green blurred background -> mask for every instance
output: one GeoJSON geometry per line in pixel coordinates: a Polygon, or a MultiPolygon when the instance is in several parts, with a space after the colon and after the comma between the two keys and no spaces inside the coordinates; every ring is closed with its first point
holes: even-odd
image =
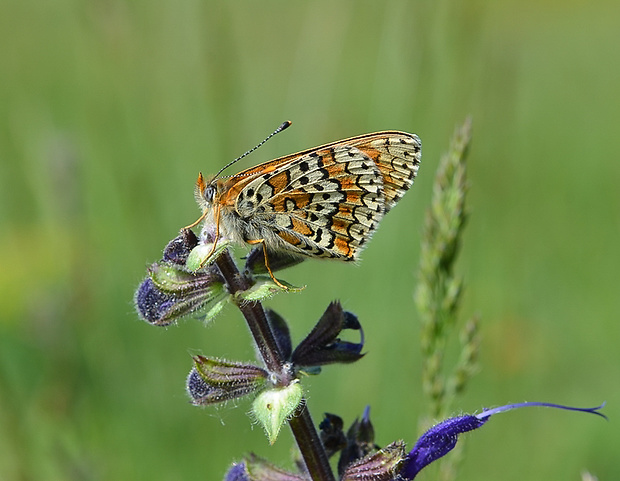
{"type": "MultiPolygon", "coordinates": [[[[273,448],[246,415],[248,402],[202,410],[189,405],[183,386],[193,352],[249,361],[254,355],[241,315],[229,306],[209,328],[191,320],[165,330],[139,322],[132,306],[133,292],[168,240],[199,215],[192,194],[197,171],[212,173],[263,138],[286,118],[294,125],[232,170],[244,168],[274,157],[360,133],[391,128],[415,132],[423,139],[423,164],[415,187],[383,222],[359,266],[317,261],[303,263],[280,277],[309,287],[302,293],[277,296],[268,304],[291,321],[294,339],[300,340],[335,296],[359,316],[366,330],[368,355],[354,366],[333,367],[305,383],[314,418],[327,411],[342,415],[347,425],[370,403],[380,445],[401,438],[413,444],[427,404],[420,389],[419,325],[413,302],[421,227],[437,164],[455,126],[472,114],[473,144],[470,153],[470,218],[458,267],[467,284],[462,316],[482,315],[481,367],[455,412],[471,412],[490,406],[533,399],[588,407],[607,400],[608,423],[587,415],[532,408],[498,416],[482,430],[467,436],[459,480],[579,479],[582,469],[606,479],[620,479],[618,420],[620,391],[619,317],[620,159],[620,4],[616,1],[320,1],[314,2],[58,0],[54,2],[3,0],[0,15],[0,480],[220,480],[229,462],[252,450],[284,466],[290,463],[291,436],[286,431],[273,448]]],[[[431,469],[419,479],[435,479],[431,469]]]]}

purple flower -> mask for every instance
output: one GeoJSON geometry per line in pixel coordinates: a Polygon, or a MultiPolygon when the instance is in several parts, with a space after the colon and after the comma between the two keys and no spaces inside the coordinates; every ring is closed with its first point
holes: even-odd
{"type": "Polygon", "coordinates": [[[479,428],[487,422],[491,415],[521,407],[534,406],[540,406],[585,412],[598,415],[606,419],[606,416],[598,411],[605,405],[592,408],[578,408],[542,402],[525,402],[502,406],[497,408],[486,410],[476,415],[466,415],[450,418],[434,426],[421,436],[413,448],[406,457],[405,465],[400,474],[405,480],[412,480],[424,467],[447,454],[455,447],[459,434],[479,428]]]}
{"type": "Polygon", "coordinates": [[[364,334],[360,323],[355,315],[342,309],[341,303],[334,301],[328,307],[311,332],[300,343],[293,352],[291,358],[294,365],[299,368],[310,368],[311,372],[320,366],[335,363],[349,363],[357,361],[365,355],[361,353],[364,345],[364,334]],[[339,336],[345,330],[356,330],[360,332],[361,342],[357,343],[341,340],[339,336]]]}
{"type": "Polygon", "coordinates": [[[245,463],[234,463],[227,473],[224,481],[250,481],[250,479],[246,469],[245,463]]]}

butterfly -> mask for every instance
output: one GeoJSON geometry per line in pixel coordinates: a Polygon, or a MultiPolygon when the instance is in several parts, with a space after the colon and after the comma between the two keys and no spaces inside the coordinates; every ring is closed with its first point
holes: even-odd
{"type": "MultiPolygon", "coordinates": [[[[220,236],[242,244],[262,244],[267,270],[277,284],[284,287],[273,275],[269,266],[268,252],[283,252],[295,257],[327,258],[348,261],[356,260],[384,216],[402,197],[412,185],[419,169],[421,154],[421,141],[417,135],[398,131],[380,131],[337,141],[272,160],[227,177],[218,177],[222,171],[207,181],[200,172],[195,189],[195,197],[204,214],[190,228],[205,220],[215,226],[215,238],[212,254],[220,236]]],[[[280,131],[289,126],[291,122],[286,122],[256,148],[280,131]]]]}

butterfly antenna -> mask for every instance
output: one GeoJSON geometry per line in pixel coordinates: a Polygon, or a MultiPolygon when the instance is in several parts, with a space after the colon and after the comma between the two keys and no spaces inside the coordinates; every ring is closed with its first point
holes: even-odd
{"type": "Polygon", "coordinates": [[[273,132],[257,145],[240,156],[227,164],[215,175],[215,178],[219,177],[220,174],[226,169],[232,165],[250,154],[256,150],[264,144],[270,139],[277,134],[289,127],[293,123],[290,121],[285,121],[273,132]]]}

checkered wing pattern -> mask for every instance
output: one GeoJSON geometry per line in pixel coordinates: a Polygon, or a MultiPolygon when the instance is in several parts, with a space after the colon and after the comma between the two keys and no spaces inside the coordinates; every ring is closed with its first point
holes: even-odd
{"type": "Polygon", "coordinates": [[[377,227],[379,222],[413,184],[420,163],[421,143],[416,135],[394,131],[387,131],[350,138],[271,161],[247,170],[227,179],[228,188],[221,202],[234,208],[240,219],[268,228],[296,253],[312,256],[354,260],[377,227]]]}

